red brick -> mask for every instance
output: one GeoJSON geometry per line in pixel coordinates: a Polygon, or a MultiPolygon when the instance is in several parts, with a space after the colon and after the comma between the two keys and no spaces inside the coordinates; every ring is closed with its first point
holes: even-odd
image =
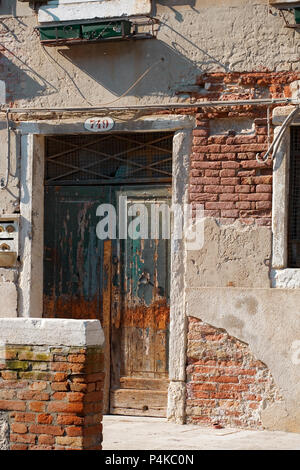
{"type": "Polygon", "coordinates": [[[225,144],[227,139],[227,136],[223,136],[217,135],[219,136],[210,136],[208,139],[208,143],[211,144],[225,144]]]}
{"type": "Polygon", "coordinates": [[[34,444],[35,442],[36,436],[33,434],[27,434],[29,433],[23,434],[12,434],[11,432],[10,439],[13,442],[23,443],[34,444]]]}
{"type": "Polygon", "coordinates": [[[256,192],[272,192],[272,185],[266,184],[260,184],[256,186],[256,192]]]}
{"type": "Polygon", "coordinates": [[[1,374],[2,379],[5,380],[12,380],[17,379],[17,372],[11,371],[2,371],[1,374]]]}
{"type": "Polygon", "coordinates": [[[34,451],[35,450],[44,451],[49,450],[53,450],[53,447],[52,446],[40,445],[29,445],[28,448],[28,450],[34,451]]]}
{"type": "Polygon", "coordinates": [[[218,161],[231,160],[235,159],[236,154],[234,153],[213,153],[209,154],[206,154],[207,159],[215,161],[217,160],[218,161]]]}
{"type": "Polygon", "coordinates": [[[238,378],[234,376],[218,376],[217,378],[216,376],[214,380],[217,382],[224,383],[238,383],[238,378]]]}
{"type": "Polygon", "coordinates": [[[70,390],[76,392],[84,392],[88,389],[88,385],[86,384],[80,384],[76,383],[74,384],[70,384],[70,390]]]}
{"type": "Polygon", "coordinates": [[[62,426],[48,425],[38,425],[32,424],[29,429],[29,430],[31,433],[40,434],[47,434],[56,436],[60,436],[64,434],[64,429],[62,426]]]}
{"type": "Polygon", "coordinates": [[[83,404],[81,403],[72,403],[56,402],[52,402],[54,403],[49,403],[48,408],[48,412],[67,413],[82,413],[83,411],[83,404]]]}
{"type": "Polygon", "coordinates": [[[218,197],[219,196],[214,194],[208,193],[199,193],[201,194],[195,193],[190,193],[190,200],[193,201],[203,202],[208,201],[212,202],[213,201],[217,201],[218,197]]]}
{"type": "Polygon", "coordinates": [[[42,434],[38,436],[38,443],[42,445],[54,445],[55,443],[55,438],[51,435],[44,435],[42,434]]]}
{"type": "Polygon", "coordinates": [[[269,193],[252,193],[250,194],[240,194],[239,196],[240,200],[253,201],[271,201],[272,199],[272,195],[269,193]]]}
{"type": "Polygon", "coordinates": [[[220,201],[239,201],[239,196],[238,194],[226,193],[224,194],[220,194],[220,201]]]}
{"type": "Polygon", "coordinates": [[[84,418],[82,417],[71,415],[58,415],[57,418],[57,423],[63,425],[79,425],[83,424],[84,420],[84,418]]]}
{"type": "Polygon", "coordinates": [[[72,372],[72,373],[79,374],[84,372],[86,368],[86,366],[85,364],[77,363],[72,363],[71,365],[70,363],[70,368],[72,372]]]}
{"type": "Polygon", "coordinates": [[[69,386],[68,382],[53,382],[55,383],[51,383],[51,389],[54,391],[67,391],[69,387],[69,386]]]}
{"type": "Polygon", "coordinates": [[[58,372],[55,375],[54,373],[53,381],[56,382],[64,382],[66,381],[68,376],[67,375],[66,373],[58,372]]]}
{"type": "Polygon", "coordinates": [[[35,422],[35,416],[37,416],[33,413],[12,413],[11,416],[13,417],[15,422],[23,422],[30,423],[35,422]]]}
{"type": "Polygon", "coordinates": [[[64,362],[52,362],[51,365],[51,370],[55,371],[66,372],[70,370],[70,365],[68,363],[64,362]]]}
{"type": "Polygon", "coordinates": [[[236,185],[240,184],[240,178],[238,177],[233,177],[229,178],[221,178],[221,184],[224,185],[236,185]]]}
{"type": "Polygon", "coordinates": [[[213,210],[214,209],[233,209],[235,206],[236,205],[232,202],[208,202],[206,203],[205,204],[205,209],[213,210]]]}
{"type": "Polygon", "coordinates": [[[239,215],[239,210],[235,209],[230,209],[232,210],[221,210],[221,217],[228,218],[236,219],[239,215]]]}
{"type": "Polygon", "coordinates": [[[12,423],[11,426],[11,431],[15,433],[22,434],[28,433],[27,432],[27,426],[25,424],[21,423],[12,423]]]}
{"type": "Polygon", "coordinates": [[[220,172],[220,176],[223,177],[233,177],[237,174],[236,173],[235,169],[222,169],[220,172]]]}
{"type": "Polygon", "coordinates": [[[193,141],[193,145],[198,145],[202,143],[201,141],[199,142],[200,138],[199,140],[198,137],[208,137],[209,135],[209,133],[208,129],[196,129],[198,130],[194,130],[193,134],[194,136],[193,141]]]}
{"type": "Polygon", "coordinates": [[[76,392],[69,392],[67,396],[69,402],[82,402],[85,395],[84,393],[76,392]]]}
{"type": "Polygon", "coordinates": [[[222,186],[213,185],[209,186],[204,186],[204,192],[214,193],[218,194],[219,193],[234,193],[235,187],[236,186],[222,186]]]}
{"type": "Polygon", "coordinates": [[[47,387],[47,383],[45,382],[34,382],[28,386],[30,390],[41,391],[45,390],[47,387]]]}
{"type": "Polygon", "coordinates": [[[52,396],[52,400],[63,400],[67,397],[68,393],[66,392],[55,392],[52,396]]]}
{"type": "MultiPolygon", "coordinates": [[[[220,173],[219,170],[214,170],[208,169],[210,170],[205,170],[205,176],[210,177],[218,177],[220,173]]],[[[201,176],[203,175],[198,175],[201,176]]]]}
{"type": "Polygon", "coordinates": [[[45,402],[31,402],[30,401],[29,406],[30,411],[41,412],[43,412],[45,409],[45,402]]]}
{"type": "Polygon", "coordinates": [[[15,390],[5,389],[4,390],[0,390],[0,400],[11,400],[15,399],[16,395],[16,391],[15,390]]]}
{"type": "Polygon", "coordinates": [[[45,401],[49,400],[49,395],[48,393],[31,390],[19,391],[17,394],[17,395],[19,399],[28,401],[29,400],[45,401]]]}
{"type": "Polygon", "coordinates": [[[259,209],[271,209],[272,207],[272,202],[270,201],[260,201],[256,202],[256,208],[259,209]]]}
{"type": "Polygon", "coordinates": [[[46,414],[44,413],[39,415],[38,414],[37,422],[40,424],[52,424],[53,420],[53,418],[50,414],[46,414]]]}
{"type": "Polygon", "coordinates": [[[196,179],[197,178],[192,178],[190,181],[192,184],[195,179],[198,180],[194,182],[197,184],[212,185],[214,185],[219,184],[220,180],[220,178],[218,177],[199,177],[196,179]]]}
{"type": "Polygon", "coordinates": [[[238,185],[235,187],[235,191],[238,193],[250,193],[251,191],[251,186],[249,185],[238,185]]]}
{"type": "Polygon", "coordinates": [[[26,403],[22,401],[14,401],[4,400],[0,400],[0,409],[3,410],[21,411],[25,411],[26,407],[26,403]]]}
{"type": "Polygon", "coordinates": [[[84,428],[80,426],[68,426],[70,427],[66,427],[66,432],[68,436],[72,436],[73,437],[78,436],[82,436],[83,435],[86,428],[84,428]]]}
{"type": "Polygon", "coordinates": [[[192,162],[192,168],[203,169],[221,169],[222,163],[218,161],[219,162],[205,161],[197,162],[199,161],[195,162],[192,162]]]}
{"type": "Polygon", "coordinates": [[[25,444],[14,443],[16,444],[11,444],[10,446],[10,450],[14,451],[23,450],[27,450],[28,448],[29,447],[25,444]]]}
{"type": "Polygon", "coordinates": [[[222,168],[225,169],[238,169],[240,167],[240,163],[235,161],[229,161],[225,162],[222,162],[222,168]]]}

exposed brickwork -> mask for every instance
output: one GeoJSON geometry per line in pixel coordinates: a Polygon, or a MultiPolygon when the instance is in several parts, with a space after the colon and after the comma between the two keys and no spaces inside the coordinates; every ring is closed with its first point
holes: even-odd
{"type": "MultiPolygon", "coordinates": [[[[260,72],[240,72],[228,73],[222,72],[210,73],[206,73],[199,76],[196,84],[205,88],[205,98],[213,100],[226,100],[249,99],[270,97],[271,98],[282,98],[291,96],[291,92],[289,84],[300,78],[300,72],[275,72],[264,71],[260,72]]],[[[201,97],[201,94],[196,97],[201,97]]]]}
{"type": "MultiPolygon", "coordinates": [[[[265,107],[249,106],[239,106],[230,108],[204,108],[196,116],[197,125],[193,133],[193,144],[191,158],[190,189],[190,200],[193,205],[203,203],[206,217],[215,217],[229,223],[239,219],[246,224],[271,225],[272,195],[272,162],[270,158],[267,164],[257,162],[256,155],[263,156],[273,138],[273,129],[270,121],[270,137],[268,143],[268,126],[265,107]],[[250,135],[242,135],[233,131],[223,135],[213,135],[210,129],[210,121],[226,117],[232,124],[233,130],[235,119],[247,118],[254,123],[254,132],[250,135]]],[[[282,98],[291,96],[290,83],[298,79],[300,74],[285,72],[278,73],[262,72],[251,73],[214,73],[201,75],[198,80],[199,85],[205,87],[205,96],[195,95],[197,99],[202,98],[206,100],[244,100],[256,98],[282,98]]]]}
{"type": "Polygon", "coordinates": [[[73,348],[63,347],[55,348],[39,346],[8,346],[0,348],[0,410],[8,412],[10,428],[10,450],[32,450],[101,449],[102,435],[102,409],[104,376],[103,371],[103,351],[99,348],[73,348]]]}
{"type": "Polygon", "coordinates": [[[198,124],[194,132],[193,146],[191,158],[190,193],[190,202],[195,203],[200,203],[204,205],[206,216],[221,218],[228,222],[238,219],[245,223],[251,223],[255,221],[263,225],[270,225],[271,221],[272,193],[272,163],[270,159],[267,165],[258,163],[256,159],[256,154],[263,156],[268,147],[267,125],[266,120],[260,118],[255,120],[255,135],[245,136],[240,135],[232,136],[225,135],[211,136],[209,129],[209,121],[204,114],[198,115],[198,124]]]}
{"type": "Polygon", "coordinates": [[[235,338],[230,336],[223,330],[214,328],[195,318],[189,317],[187,360],[187,404],[186,411],[188,423],[207,425],[218,424],[222,426],[227,426],[247,428],[261,428],[260,412],[268,404],[280,399],[280,395],[275,385],[272,377],[265,364],[255,359],[248,346],[235,338]]]}

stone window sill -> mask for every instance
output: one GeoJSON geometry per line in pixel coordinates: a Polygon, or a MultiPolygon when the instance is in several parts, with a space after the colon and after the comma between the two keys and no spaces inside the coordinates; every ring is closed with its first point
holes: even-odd
{"type": "Polygon", "coordinates": [[[290,268],[283,269],[271,269],[271,286],[274,288],[286,288],[291,289],[300,288],[300,269],[290,268]]]}

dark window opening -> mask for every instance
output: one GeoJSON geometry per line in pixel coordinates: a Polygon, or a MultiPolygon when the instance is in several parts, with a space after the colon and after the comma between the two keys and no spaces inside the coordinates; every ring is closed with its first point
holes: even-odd
{"type": "Polygon", "coordinates": [[[163,182],[170,182],[172,177],[172,146],[173,132],[150,132],[148,133],[117,133],[94,135],[74,135],[50,136],[46,138],[45,179],[45,185],[56,185],[117,184],[163,182]]]}
{"type": "Polygon", "coordinates": [[[288,268],[300,268],[300,127],[291,127],[291,150],[290,161],[289,184],[289,210],[288,219],[289,217],[288,226],[288,268]]]}

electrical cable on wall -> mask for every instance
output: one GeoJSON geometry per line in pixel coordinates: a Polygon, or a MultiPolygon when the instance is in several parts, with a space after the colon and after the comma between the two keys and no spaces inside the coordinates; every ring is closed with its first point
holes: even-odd
{"type": "Polygon", "coordinates": [[[269,148],[263,157],[262,156],[261,158],[259,153],[256,154],[256,160],[260,163],[265,163],[267,162],[272,151],[273,151],[273,159],[276,154],[281,141],[287,128],[291,123],[296,115],[300,112],[300,106],[298,105],[287,117],[284,121],[282,125],[278,134],[269,148]]]}

